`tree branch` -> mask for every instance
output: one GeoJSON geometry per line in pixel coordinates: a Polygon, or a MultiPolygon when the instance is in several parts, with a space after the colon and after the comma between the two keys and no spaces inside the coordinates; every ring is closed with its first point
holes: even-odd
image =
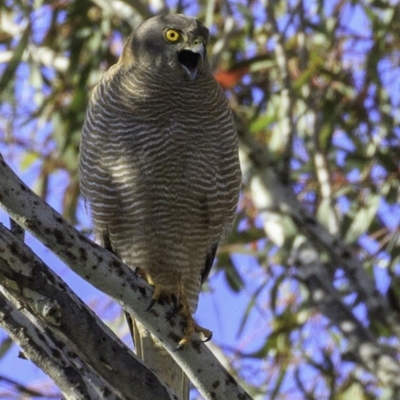
{"type": "Polygon", "coordinates": [[[328,254],[334,264],[343,269],[359,295],[360,299],[366,303],[371,320],[379,321],[388,326],[400,337],[400,323],[395,312],[391,310],[385,297],[376,289],[374,282],[364,269],[362,264],[354,255],[352,250],[338,237],[332,235],[319,223],[315,217],[307,212],[297,199],[296,195],[289,185],[282,183],[271,162],[271,158],[266,148],[256,142],[238,122],[239,132],[241,162],[244,167],[244,177],[250,188],[256,180],[259,193],[260,202],[256,198],[255,203],[260,212],[265,211],[277,214],[281,219],[286,218],[288,222],[307,238],[317,250],[324,251],[328,254]]]}
{"type": "MultiPolygon", "coordinates": [[[[380,348],[381,354],[377,354],[378,348],[367,331],[363,329],[356,317],[348,310],[333,286],[326,286],[324,282],[333,280],[330,276],[324,276],[328,269],[322,263],[320,257],[321,250],[329,255],[332,263],[343,269],[354,286],[359,298],[365,302],[371,320],[379,321],[399,333],[400,325],[396,314],[389,306],[385,297],[378,292],[373,281],[367,274],[360,261],[356,259],[351,250],[338,238],[333,236],[311,215],[302,207],[291,187],[282,183],[270,162],[271,158],[266,148],[259,144],[241,127],[239,131],[241,161],[245,181],[251,189],[254,202],[259,212],[266,220],[270,215],[280,220],[280,225],[289,224],[298,231],[290,233],[293,238],[300,233],[303,237],[307,238],[307,244],[317,256],[309,264],[309,269],[301,269],[301,273],[305,274],[310,291],[316,305],[340,330],[344,336],[349,338],[356,353],[356,358],[360,360],[374,373],[379,372],[378,376],[382,381],[391,385],[396,389],[400,388],[400,381],[398,377],[400,372],[400,365],[394,356],[385,354],[380,348]],[[346,329],[351,325],[351,332],[346,329]]],[[[295,257],[301,265],[306,265],[305,255],[300,252],[295,257]]]]}
{"type": "Polygon", "coordinates": [[[152,288],[146,282],[138,277],[114,255],[95,244],[78,232],[55,211],[38,197],[25,185],[18,178],[7,165],[4,160],[0,159],[0,204],[10,216],[51,250],[74,271],[91,284],[111,297],[148,328],[148,330],[160,340],[171,355],[187,374],[189,378],[202,394],[205,399],[214,399],[229,400],[237,398],[242,400],[251,399],[246,392],[240,387],[232,376],[223,368],[215,357],[203,343],[194,341],[179,351],[174,351],[180,339],[183,335],[183,320],[179,315],[167,321],[165,316],[170,309],[168,305],[155,304],[150,312],[145,311],[151,298],[152,288]]]}
{"type": "Polygon", "coordinates": [[[384,384],[393,388],[396,393],[400,393],[400,364],[396,358],[377,343],[368,329],[363,326],[353,314],[349,307],[345,305],[341,297],[332,285],[332,279],[326,266],[322,263],[320,255],[316,251],[309,242],[305,241],[298,246],[297,250],[296,261],[300,278],[306,285],[309,291],[311,300],[315,307],[331,320],[334,325],[339,328],[343,335],[349,341],[349,353],[360,363],[366,367],[369,371],[377,376],[384,384]]]}
{"type": "MultiPolygon", "coordinates": [[[[118,399],[111,387],[105,382],[87,366],[74,354],[70,348],[64,348],[62,353],[59,350],[60,343],[57,343],[39,327],[33,325],[30,320],[19,311],[16,306],[1,295],[0,296],[0,326],[5,329],[13,340],[24,350],[24,354],[32,361],[46,372],[56,383],[67,399],[85,400],[98,398],[106,392],[110,394],[110,399],[118,399]],[[68,356],[65,355],[65,350],[69,352],[68,356]]],[[[4,265],[4,263],[0,258],[0,264],[4,265]]]]}
{"type": "Polygon", "coordinates": [[[18,342],[26,354],[30,354],[29,338],[45,345],[48,352],[39,358],[39,363],[33,361],[55,380],[66,395],[71,381],[58,380],[62,376],[58,368],[53,368],[58,363],[68,377],[68,368],[76,368],[78,372],[83,368],[87,373],[88,383],[84,375],[81,384],[88,388],[94,381],[95,387],[90,391],[83,393],[83,397],[100,393],[103,389],[115,398],[127,398],[140,400],[149,399],[174,399],[175,395],[117,338],[71,290],[68,286],[35,255],[29,247],[18,239],[0,223],[0,290],[16,310],[11,314],[21,313],[18,323],[24,319],[25,335],[18,342]],[[40,362],[49,358],[52,362],[40,362]]]}

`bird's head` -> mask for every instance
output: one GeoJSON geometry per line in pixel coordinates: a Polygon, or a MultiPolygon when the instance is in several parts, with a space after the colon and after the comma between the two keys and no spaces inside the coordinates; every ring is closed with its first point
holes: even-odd
{"type": "Polygon", "coordinates": [[[125,46],[121,61],[127,63],[136,65],[155,73],[165,75],[174,74],[179,77],[193,81],[201,74],[209,70],[206,54],[206,45],[209,33],[208,29],[202,25],[200,21],[177,14],[169,15],[156,16],[145,21],[129,38],[125,46]]]}

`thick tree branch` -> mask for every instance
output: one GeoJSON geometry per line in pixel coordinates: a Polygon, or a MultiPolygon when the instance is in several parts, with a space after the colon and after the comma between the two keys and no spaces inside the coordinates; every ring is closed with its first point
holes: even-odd
{"type": "MultiPolygon", "coordinates": [[[[69,347],[64,347],[62,352],[60,352],[60,343],[54,340],[44,331],[40,325],[36,326],[24,315],[20,311],[11,301],[2,296],[1,289],[0,296],[0,326],[7,331],[11,338],[23,349],[25,356],[31,360],[48,374],[56,383],[67,399],[82,400],[101,398],[104,394],[109,394],[111,399],[118,399],[111,387],[104,381],[79,359],[69,347]]],[[[0,264],[5,264],[0,258],[0,264]]]]}
{"type": "Polygon", "coordinates": [[[43,243],[84,279],[111,297],[148,328],[150,332],[158,338],[176,361],[185,371],[190,379],[202,394],[205,399],[250,399],[247,393],[240,387],[232,376],[223,368],[215,357],[203,343],[194,341],[179,351],[174,351],[180,339],[183,335],[183,318],[177,316],[167,321],[165,316],[170,309],[168,305],[155,304],[150,313],[146,311],[152,290],[148,284],[137,276],[114,255],[98,246],[86,238],[63,220],[61,216],[45,203],[20,181],[3,160],[0,160],[0,204],[12,218],[43,243]]]}
{"type": "MultiPolygon", "coordinates": [[[[71,290],[66,284],[43,263],[32,251],[29,247],[19,240],[8,230],[0,224],[0,287],[7,298],[13,302],[32,323],[32,329],[40,330],[43,337],[52,342],[56,348],[51,354],[58,362],[58,354],[68,355],[75,354],[73,358],[69,357],[71,364],[77,358],[86,365],[98,375],[97,380],[104,381],[103,387],[109,387],[115,398],[128,398],[141,400],[158,398],[163,399],[174,399],[174,394],[139,360],[132,353],[93,313],[71,290]],[[72,349],[67,352],[66,347],[72,349]]],[[[52,370],[44,370],[51,376],[52,370]]],[[[42,363],[41,367],[51,366],[42,363]]]]}
{"type": "Polygon", "coordinates": [[[348,340],[349,346],[348,352],[355,358],[355,360],[365,366],[371,373],[375,374],[385,385],[393,388],[396,393],[400,393],[400,364],[396,358],[391,354],[385,351],[383,347],[378,344],[368,329],[363,326],[353,314],[349,307],[345,305],[339,294],[332,284],[332,280],[327,267],[322,262],[320,256],[309,242],[305,241],[299,245],[297,250],[296,261],[299,271],[299,276],[306,285],[309,291],[311,300],[314,306],[333,322],[333,324],[339,328],[345,338],[348,340]]]}

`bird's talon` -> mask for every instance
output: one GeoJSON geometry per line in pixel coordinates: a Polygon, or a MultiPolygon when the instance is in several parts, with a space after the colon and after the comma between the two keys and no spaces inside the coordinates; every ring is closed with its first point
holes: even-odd
{"type": "Polygon", "coordinates": [[[151,309],[154,305],[156,301],[156,299],[154,298],[152,298],[147,308],[146,307],[146,312],[150,311],[151,309]]]}
{"type": "Polygon", "coordinates": [[[207,338],[201,341],[204,343],[205,343],[211,340],[212,338],[212,332],[211,335],[207,337],[205,337],[207,338]]]}
{"type": "Polygon", "coordinates": [[[173,351],[176,352],[182,349],[184,345],[179,343],[175,348],[173,351]]]}
{"type": "Polygon", "coordinates": [[[136,278],[142,278],[148,282],[148,278],[146,274],[142,268],[138,267],[137,266],[134,270],[134,274],[136,278]]]}
{"type": "Polygon", "coordinates": [[[172,293],[171,295],[171,299],[173,303],[173,306],[174,310],[177,310],[180,305],[179,306],[177,298],[175,294],[176,293],[172,293]]]}
{"type": "Polygon", "coordinates": [[[187,344],[190,339],[190,336],[188,340],[187,335],[184,335],[186,336],[182,338],[176,347],[174,351],[178,351],[183,348],[183,347],[187,345],[187,344]]]}
{"type": "Polygon", "coordinates": [[[197,333],[201,334],[206,338],[201,342],[205,343],[211,340],[213,335],[212,331],[209,330],[205,328],[201,327],[197,325],[194,326],[194,331],[197,333]]]}
{"type": "Polygon", "coordinates": [[[181,306],[183,305],[179,305],[179,306],[168,312],[166,316],[166,320],[169,321],[176,315],[180,312],[183,307],[181,306]]]}

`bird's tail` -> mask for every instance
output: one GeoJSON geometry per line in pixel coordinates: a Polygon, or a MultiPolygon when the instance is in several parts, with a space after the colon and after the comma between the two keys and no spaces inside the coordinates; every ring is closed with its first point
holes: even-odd
{"type": "Polygon", "coordinates": [[[181,400],[189,400],[189,386],[190,382],[185,373],[165,349],[161,343],[138,321],[130,318],[132,322],[131,327],[137,355],[148,367],[154,371],[156,375],[164,381],[175,393],[181,400]]]}

